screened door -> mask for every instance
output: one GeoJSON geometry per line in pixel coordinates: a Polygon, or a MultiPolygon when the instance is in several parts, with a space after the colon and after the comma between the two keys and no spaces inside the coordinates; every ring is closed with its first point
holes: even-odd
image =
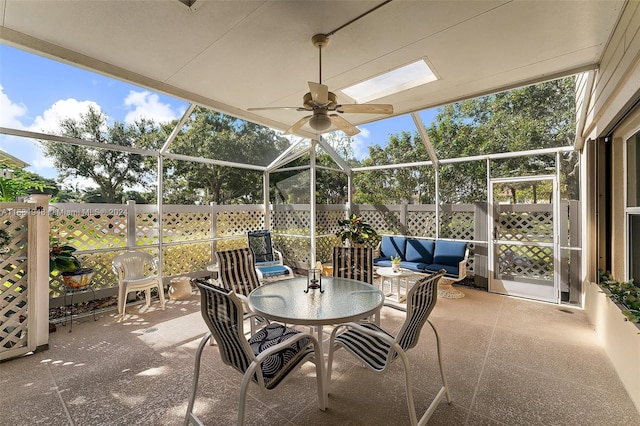
{"type": "Polygon", "coordinates": [[[556,303],[560,302],[558,269],[557,236],[558,223],[557,218],[556,181],[553,175],[521,178],[495,179],[491,181],[490,189],[492,234],[490,248],[489,291],[497,293],[556,303]]]}

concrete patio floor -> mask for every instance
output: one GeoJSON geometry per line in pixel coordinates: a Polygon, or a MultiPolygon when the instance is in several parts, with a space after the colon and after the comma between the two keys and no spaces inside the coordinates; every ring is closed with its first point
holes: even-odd
{"type": "MultiPolygon", "coordinates": [[[[466,297],[459,299],[439,299],[431,318],[442,338],[446,370],[453,399],[452,404],[441,403],[428,424],[434,425],[640,425],[640,416],[623,387],[582,310],[506,297],[462,287],[466,297]]],[[[167,301],[166,311],[159,310],[157,301],[148,309],[141,305],[128,306],[126,320],[117,323],[114,310],[100,313],[96,322],[91,316],[78,318],[69,334],[69,323],[50,335],[50,349],[0,364],[0,387],[2,391],[0,425],[179,425],[183,423],[192,377],[195,348],[206,328],[199,311],[199,296],[195,291],[187,301],[167,301]]],[[[249,390],[246,425],[408,425],[401,364],[385,375],[376,374],[355,363],[352,357],[341,349],[336,355],[328,409],[323,413],[317,407],[313,364],[308,364],[274,392],[262,393],[254,386],[249,390]]],[[[207,425],[235,424],[240,374],[221,363],[216,346],[205,348],[196,412],[207,425]]],[[[433,333],[425,326],[418,346],[409,352],[415,379],[416,403],[420,416],[441,384],[438,376],[433,333]]],[[[385,307],[381,324],[389,331],[398,330],[403,314],[385,307]]]]}

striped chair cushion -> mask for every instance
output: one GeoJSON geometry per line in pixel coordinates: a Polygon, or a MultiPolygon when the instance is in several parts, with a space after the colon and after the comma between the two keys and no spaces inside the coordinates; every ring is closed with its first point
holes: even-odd
{"type": "Polygon", "coordinates": [[[365,247],[333,247],[333,277],[339,277],[353,279],[373,284],[373,249],[365,247]]]}
{"type": "MultiPolygon", "coordinates": [[[[370,367],[377,371],[383,370],[388,363],[387,359],[390,351],[390,345],[380,339],[358,331],[351,329],[335,337],[335,341],[354,354],[370,367]]],[[[384,333],[392,339],[394,337],[373,323],[362,323],[361,325],[373,331],[384,333]]],[[[398,356],[394,351],[394,358],[398,356]]]]}
{"type": "MultiPolygon", "coordinates": [[[[363,323],[362,326],[370,330],[384,333],[397,343],[404,352],[417,344],[421,330],[427,320],[437,301],[437,284],[444,271],[425,277],[417,281],[409,291],[407,296],[406,317],[401,329],[395,337],[372,323],[363,323]]],[[[349,329],[335,337],[335,343],[343,346],[371,368],[377,371],[381,371],[398,357],[397,352],[391,350],[390,344],[378,338],[355,329],[349,329]]]]}
{"type": "Polygon", "coordinates": [[[218,259],[219,273],[219,279],[224,287],[237,293],[246,296],[254,289],[258,287],[260,283],[258,276],[255,270],[255,264],[252,250],[249,248],[236,249],[224,251],[218,251],[216,255],[218,259]]]}

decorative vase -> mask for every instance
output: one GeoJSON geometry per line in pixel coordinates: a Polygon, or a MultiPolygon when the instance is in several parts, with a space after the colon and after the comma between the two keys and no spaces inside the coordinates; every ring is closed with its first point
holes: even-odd
{"type": "Polygon", "coordinates": [[[393,272],[400,272],[401,268],[400,264],[398,263],[392,263],[392,268],[393,272]]]}

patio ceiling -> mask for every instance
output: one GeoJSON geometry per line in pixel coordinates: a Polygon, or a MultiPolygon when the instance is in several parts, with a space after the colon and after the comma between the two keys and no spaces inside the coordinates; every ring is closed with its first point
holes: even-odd
{"type": "MultiPolygon", "coordinates": [[[[300,106],[309,81],[318,82],[318,52],[309,39],[316,33],[329,33],[379,5],[383,1],[215,1],[199,0],[190,8],[177,0],[147,1],[49,1],[0,0],[1,42],[121,79],[241,118],[284,131],[307,113],[292,110],[248,112],[247,108],[271,106],[300,106]]],[[[323,51],[323,81],[338,97],[339,103],[354,103],[341,89],[423,58],[429,63],[440,80],[373,101],[392,104],[398,115],[596,68],[625,5],[625,0],[544,1],[409,1],[395,0],[337,31],[323,51]]],[[[344,118],[357,125],[387,117],[373,114],[343,114],[344,118]]],[[[299,134],[313,136],[312,130],[306,125],[299,134]]]]}

